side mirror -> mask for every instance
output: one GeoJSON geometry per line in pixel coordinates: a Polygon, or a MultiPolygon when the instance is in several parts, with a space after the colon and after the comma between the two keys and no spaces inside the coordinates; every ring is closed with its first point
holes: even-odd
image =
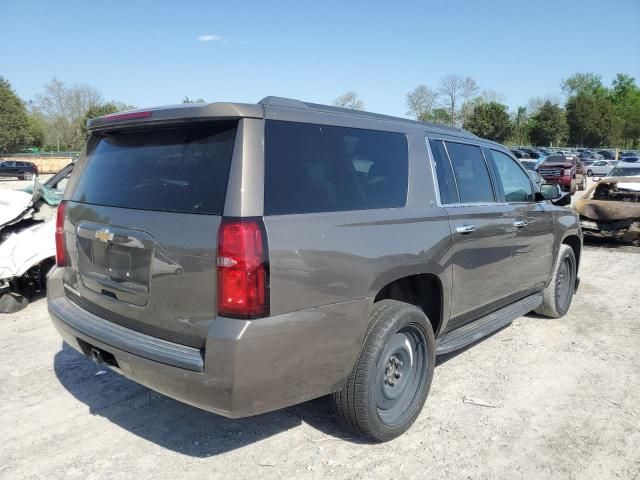
{"type": "Polygon", "coordinates": [[[547,200],[551,201],[554,205],[561,206],[567,206],[571,204],[571,194],[562,192],[558,185],[542,184],[540,187],[540,192],[536,192],[536,201],[542,201],[547,200]]]}
{"type": "Polygon", "coordinates": [[[558,199],[562,196],[562,191],[558,185],[546,184],[542,184],[540,187],[540,192],[541,200],[550,200],[552,201],[558,199]]]}

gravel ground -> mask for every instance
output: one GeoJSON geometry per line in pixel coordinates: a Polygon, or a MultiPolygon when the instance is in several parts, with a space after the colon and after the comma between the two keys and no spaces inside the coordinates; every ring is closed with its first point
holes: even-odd
{"type": "Polygon", "coordinates": [[[197,478],[395,478],[472,478],[476,479],[553,478],[640,478],[640,404],[639,249],[585,248],[581,272],[582,284],[568,316],[555,321],[531,315],[517,319],[512,325],[465,350],[439,359],[430,396],[420,417],[407,434],[385,445],[365,444],[340,432],[322,399],[250,419],[230,420],[178,403],[97,366],[63,344],[48,319],[45,299],[38,300],[21,312],[0,319],[0,478],[179,478],[188,474],[197,478]],[[485,403],[488,407],[465,402],[465,398],[485,403]]]}

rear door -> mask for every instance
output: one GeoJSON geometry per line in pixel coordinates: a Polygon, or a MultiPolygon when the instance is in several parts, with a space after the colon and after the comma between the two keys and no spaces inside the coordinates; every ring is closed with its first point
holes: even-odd
{"type": "Polygon", "coordinates": [[[191,123],[159,127],[133,128],[93,133],[88,143],[86,157],[80,160],[70,184],[66,214],[65,243],[70,261],[65,284],[68,296],[84,308],[117,324],[178,343],[199,347],[204,345],[208,325],[216,315],[216,254],[218,229],[223,211],[237,121],[191,123]]]}
{"type": "Polygon", "coordinates": [[[514,237],[511,210],[506,204],[498,202],[493,188],[490,171],[480,146],[450,141],[431,140],[430,144],[439,185],[441,203],[448,212],[453,236],[452,241],[453,284],[451,318],[448,324],[448,330],[454,329],[496,308],[512,291],[512,278],[509,272],[514,237]]]}

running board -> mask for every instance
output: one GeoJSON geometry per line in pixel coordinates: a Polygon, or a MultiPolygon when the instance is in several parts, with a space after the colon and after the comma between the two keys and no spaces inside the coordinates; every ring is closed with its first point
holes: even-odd
{"type": "Polygon", "coordinates": [[[463,326],[445,334],[438,339],[436,345],[436,355],[445,354],[464,347],[511,323],[515,319],[525,314],[530,312],[542,304],[543,298],[541,293],[536,293],[500,309],[463,326]]]}

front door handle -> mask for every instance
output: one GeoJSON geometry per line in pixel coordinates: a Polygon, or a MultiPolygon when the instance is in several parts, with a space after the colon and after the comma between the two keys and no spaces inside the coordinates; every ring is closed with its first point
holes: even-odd
{"type": "Polygon", "coordinates": [[[475,225],[464,225],[456,227],[456,232],[463,235],[467,235],[473,233],[476,229],[475,225]]]}
{"type": "Polygon", "coordinates": [[[518,220],[513,222],[514,227],[515,227],[519,229],[523,228],[528,225],[528,222],[525,220],[518,220]]]}

